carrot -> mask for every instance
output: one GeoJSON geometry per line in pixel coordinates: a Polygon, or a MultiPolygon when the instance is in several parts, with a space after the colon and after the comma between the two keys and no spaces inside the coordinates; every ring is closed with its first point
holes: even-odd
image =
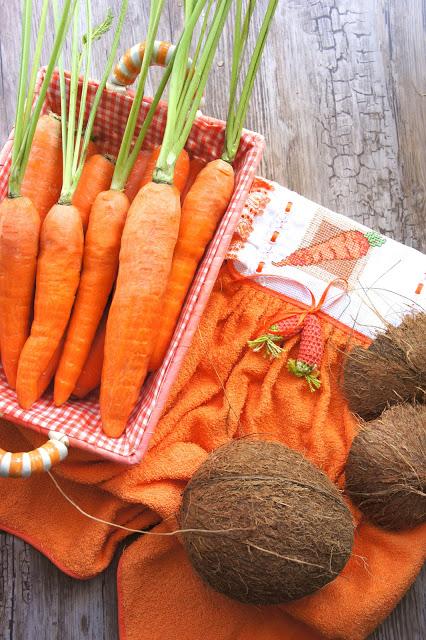
{"type": "Polygon", "coordinates": [[[29,333],[32,307],[39,240],[40,222],[40,216],[29,198],[25,197],[4,200],[1,207],[0,238],[0,334],[2,363],[7,380],[11,388],[15,389],[18,363],[21,352],[29,333]],[[15,242],[18,237],[19,243],[15,242]]]}
{"type": "Polygon", "coordinates": [[[151,156],[151,152],[148,150],[142,150],[138,155],[128,178],[125,189],[125,193],[131,203],[136,195],[140,188],[140,184],[146,168],[148,161],[151,156]]]}
{"type": "Polygon", "coordinates": [[[92,208],[85,243],[83,264],[78,293],[66,337],[65,344],[55,379],[54,401],[57,407],[67,401],[74,389],[86,361],[98,326],[112,289],[117,272],[121,238],[129,205],[128,197],[122,192],[110,190],[99,194],[96,199],[92,208]]]}
{"type": "Polygon", "coordinates": [[[40,254],[37,266],[36,291],[33,323],[31,329],[31,333],[24,346],[19,362],[16,386],[19,404],[27,410],[38,398],[38,394],[40,377],[47,368],[61,341],[68,323],[79,281],[83,246],[83,233],[80,214],[76,207],[58,204],[53,207],[47,215],[40,234],[40,254]]]}
{"type": "Polygon", "coordinates": [[[150,183],[141,189],[130,207],[121,243],[120,262],[116,288],[108,318],[105,345],[105,356],[102,377],[100,402],[103,431],[110,437],[118,437],[123,431],[137,400],[147,372],[152,346],[156,333],[156,328],[161,311],[161,299],[164,293],[170,269],[173,252],[178,233],[180,213],[180,195],[175,187],[165,184],[150,183]]]}
{"type": "Polygon", "coordinates": [[[42,115],[37,124],[27,166],[21,188],[21,194],[29,198],[33,203],[43,220],[52,206],[57,202],[61,191],[62,183],[62,154],[61,131],[61,121],[55,114],[42,115]]]}
{"type": "MultiPolygon", "coordinates": [[[[163,361],[175,329],[184,301],[204,252],[229,204],[234,188],[234,172],[232,165],[238,150],[249,99],[272,17],[277,5],[277,0],[270,0],[244,83],[239,104],[235,97],[242,65],[241,57],[244,52],[248,33],[248,24],[252,16],[252,8],[248,8],[246,17],[242,20],[242,3],[238,4],[237,9],[229,111],[225,139],[225,148],[221,159],[210,162],[200,172],[188,191],[183,203],[182,218],[170,276],[163,302],[162,316],[158,324],[156,341],[149,365],[150,370],[157,370],[163,361]],[[243,22],[245,27],[241,29],[243,22]]],[[[271,341],[272,347],[277,346],[271,341]]]]}
{"type": "Polygon", "coordinates": [[[267,331],[255,339],[248,341],[248,346],[255,352],[263,351],[265,357],[272,359],[280,357],[283,351],[281,343],[301,333],[301,337],[297,359],[289,359],[287,363],[288,370],[297,377],[304,377],[312,393],[320,387],[319,370],[324,350],[324,341],[320,321],[315,314],[302,315],[294,314],[273,324],[267,331]]]}
{"type": "Polygon", "coordinates": [[[322,360],[324,349],[324,340],[322,336],[321,323],[316,315],[308,315],[305,319],[303,326],[297,360],[289,359],[287,364],[288,370],[296,376],[305,378],[311,392],[320,388],[321,384],[319,377],[319,368],[322,360]]]}
{"type": "Polygon", "coordinates": [[[234,171],[230,164],[221,160],[217,160],[208,164],[199,174],[184,201],[178,240],[174,253],[172,267],[163,301],[162,312],[157,327],[157,336],[149,367],[152,371],[160,367],[168,347],[181,311],[184,300],[191,284],[199,263],[208,244],[214,235],[217,225],[227,208],[234,189],[234,171]]]}
{"type": "MultiPolygon", "coordinates": [[[[77,9],[73,18],[73,33],[71,55],[71,74],[67,130],[63,130],[62,139],[64,164],[62,188],[59,203],[53,206],[44,220],[40,235],[40,253],[37,266],[36,289],[34,307],[34,318],[29,336],[22,351],[19,362],[16,387],[19,404],[24,408],[29,408],[39,397],[43,377],[55,358],[69,321],[80,279],[84,241],[81,213],[72,203],[76,188],[83,169],[85,153],[89,143],[97,107],[112,66],[127,6],[127,0],[123,0],[120,13],[119,24],[104,73],[96,93],[90,112],[82,145],[80,145],[83,125],[81,114],[85,112],[91,47],[87,47],[85,73],[83,79],[77,129],[77,120],[79,17],[77,9]]],[[[62,115],[63,123],[67,115],[64,104],[65,92],[64,72],[60,63],[60,80],[62,115]]],[[[88,33],[92,30],[89,10],[88,15],[88,33]]]]}
{"type": "Polygon", "coordinates": [[[366,255],[371,247],[380,247],[386,240],[375,232],[370,232],[364,233],[358,230],[344,231],[325,241],[317,243],[308,247],[299,249],[287,257],[280,261],[271,263],[276,267],[287,266],[307,266],[321,264],[325,262],[340,260],[357,260],[366,255]]]}
{"type": "Polygon", "coordinates": [[[100,154],[94,154],[84,164],[83,170],[72,200],[73,205],[79,209],[82,218],[83,230],[86,231],[92,206],[98,194],[109,188],[114,170],[114,163],[107,157],[100,154]]]}
{"type": "MultiPolygon", "coordinates": [[[[188,154],[185,149],[183,149],[177,159],[175,169],[173,181],[179,192],[182,193],[188,178],[190,163],[188,154]]],[[[161,146],[157,146],[153,150],[147,164],[141,181],[140,182],[139,188],[141,188],[152,181],[154,171],[161,152],[161,146]]]]}
{"type": "MultiPolygon", "coordinates": [[[[165,291],[179,229],[181,209],[179,191],[173,183],[176,164],[185,144],[204,90],[219,36],[231,4],[231,0],[216,5],[210,34],[206,38],[199,64],[203,74],[186,74],[187,59],[194,29],[207,0],[200,0],[186,16],[184,30],[177,48],[176,59],[173,66],[166,128],[161,148],[151,182],[142,187],[130,207],[122,238],[118,276],[107,324],[104,360],[100,397],[100,407],[103,431],[110,437],[119,437],[125,429],[128,420],[137,402],[141,388],[146,376],[162,307],[162,299],[165,291]]],[[[207,22],[203,23],[196,59],[200,52],[207,22]]],[[[213,4],[209,3],[207,11],[207,17],[213,4]]]]}
{"type": "Polygon", "coordinates": [[[280,345],[283,341],[293,337],[301,332],[303,324],[300,317],[295,314],[273,324],[267,331],[256,338],[248,341],[248,345],[255,353],[262,351],[266,357],[271,359],[279,357],[283,350],[280,345]]]}
{"type": "Polygon", "coordinates": [[[34,104],[34,92],[46,25],[48,2],[43,2],[33,62],[29,79],[30,40],[32,17],[30,0],[25,0],[23,10],[22,46],[18,95],[8,197],[0,205],[0,342],[2,346],[2,360],[6,376],[11,387],[15,389],[19,357],[30,330],[40,226],[40,215],[33,201],[22,193],[23,182],[26,174],[25,192],[32,195],[40,207],[38,186],[44,178],[43,168],[52,176],[51,154],[57,159],[57,146],[60,139],[60,127],[55,119],[48,116],[39,118],[57,58],[69,26],[71,0],[65,0],[61,17],[58,23],[52,51],[38,97],[34,104]],[[32,143],[35,139],[35,147],[31,156],[32,143]],[[37,174],[33,170],[38,161],[37,174]],[[43,160],[47,163],[45,167],[40,165],[43,160]]]}
{"type": "MultiPolygon", "coordinates": [[[[91,209],[84,253],[83,268],[75,306],[67,333],[64,349],[55,379],[54,400],[58,406],[67,401],[74,389],[86,361],[100,321],[112,289],[117,272],[121,237],[130,203],[123,191],[131,166],[126,162],[126,171],[123,171],[123,151],[133,136],[136,120],[134,116],[144,95],[139,88],[140,97],[134,101],[113,173],[109,180],[110,189],[99,194],[91,209]]],[[[154,41],[149,45],[152,50],[154,41]]]]}
{"type": "Polygon", "coordinates": [[[181,193],[181,203],[183,203],[187,194],[191,188],[195,181],[195,180],[202,169],[206,166],[206,162],[204,160],[196,158],[192,158],[190,162],[188,177],[184,188],[181,193]]]}
{"type": "Polygon", "coordinates": [[[100,386],[104,356],[104,350],[106,331],[107,312],[105,313],[97,331],[89,352],[89,354],[73,391],[73,395],[80,399],[84,398],[92,391],[100,386]]]}

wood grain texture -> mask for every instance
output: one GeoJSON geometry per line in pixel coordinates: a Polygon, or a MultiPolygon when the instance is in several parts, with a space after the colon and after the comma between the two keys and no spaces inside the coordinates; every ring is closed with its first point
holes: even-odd
{"type": "MultiPolygon", "coordinates": [[[[426,251],[426,0],[287,0],[282,0],[255,89],[247,126],[263,133],[268,143],[261,172],[317,201],[421,250],[426,251]]],[[[33,638],[41,640],[115,640],[117,633],[115,565],[97,579],[81,583],[65,577],[47,560],[25,543],[5,534],[0,534],[0,640],[19,640],[33,638]]],[[[0,0],[0,144],[4,143],[13,121],[19,52],[17,32],[20,10],[18,0],[0,0]]],[[[425,570],[416,583],[389,618],[372,636],[372,640],[419,640],[426,636],[425,570]]],[[[229,31],[221,43],[207,93],[205,112],[223,118],[226,113],[231,41],[229,31]]],[[[123,49],[142,39],[146,31],[148,2],[130,1],[129,15],[122,40],[123,49]]],[[[159,34],[164,39],[175,40],[181,24],[182,2],[169,1],[159,34]]],[[[93,76],[99,77],[112,37],[108,36],[95,46],[93,76]]],[[[95,19],[100,20],[109,5],[117,14],[118,0],[98,0],[94,5],[95,19]]],[[[39,13],[41,0],[33,0],[34,11],[39,13]]],[[[157,76],[153,72],[148,89],[149,94],[157,76]]],[[[266,0],[259,0],[260,7],[266,7],[266,0]]]]}

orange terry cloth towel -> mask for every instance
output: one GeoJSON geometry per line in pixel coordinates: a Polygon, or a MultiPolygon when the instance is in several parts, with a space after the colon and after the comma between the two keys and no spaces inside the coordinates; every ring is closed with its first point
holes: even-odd
{"type": "MultiPolygon", "coordinates": [[[[167,533],[177,529],[176,518],[183,488],[209,452],[233,438],[254,434],[276,439],[304,454],[343,488],[345,460],[357,427],[338,385],[346,352],[354,346],[368,344],[371,337],[349,327],[348,317],[358,317],[352,300],[331,289],[322,311],[314,308],[310,300],[297,300],[315,287],[314,278],[324,275],[319,266],[288,267],[287,275],[275,282],[273,278],[260,281],[241,277],[242,266],[249,265],[254,274],[262,261],[266,275],[287,249],[281,245],[265,256],[256,253],[270,248],[262,237],[257,244],[255,218],[245,217],[232,249],[238,261],[223,267],[207,308],[162,417],[152,437],[149,450],[140,464],[128,469],[75,451],[53,472],[61,487],[74,501],[93,516],[138,529],[154,524],[153,533],[167,533]],[[271,362],[247,348],[247,342],[274,318],[306,312],[309,308],[320,320],[325,349],[320,368],[321,390],[311,394],[305,380],[292,375],[287,368],[287,358],[297,358],[299,336],[287,340],[281,357],[271,362]],[[243,242],[244,225],[253,227],[243,242]],[[277,291],[285,282],[290,292],[277,291]]],[[[177,536],[142,535],[125,550],[120,561],[118,581],[121,640],[315,640],[320,638],[358,640],[365,637],[388,615],[416,577],[426,557],[426,525],[403,533],[387,533],[370,525],[351,506],[356,526],[354,553],[341,575],[318,593],[285,606],[259,607],[238,604],[212,591],[194,574],[177,536]]],[[[0,527],[30,541],[64,571],[75,577],[88,578],[105,569],[120,541],[129,533],[81,516],[58,492],[47,475],[24,480],[0,480],[0,527]]],[[[20,451],[42,443],[41,437],[3,422],[0,426],[1,447],[20,451]]],[[[350,286],[351,274],[347,264],[340,264],[322,283],[322,291],[339,276],[350,286]]],[[[309,232],[311,245],[334,232],[320,220],[321,239],[312,227],[309,232]]],[[[267,195],[254,217],[268,219],[267,195]]],[[[350,236],[355,243],[348,255],[360,250],[360,234],[350,236]]],[[[361,267],[368,269],[367,261],[360,265],[352,258],[359,283],[361,267]]],[[[305,262],[321,254],[311,250],[303,253],[305,262]]],[[[279,209],[283,214],[295,197],[285,194],[286,204],[279,209]]],[[[300,246],[303,234],[298,228],[300,246]]]]}

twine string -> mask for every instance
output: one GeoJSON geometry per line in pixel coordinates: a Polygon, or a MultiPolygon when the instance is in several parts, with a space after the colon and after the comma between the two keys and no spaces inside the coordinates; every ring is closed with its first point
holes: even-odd
{"type": "Polygon", "coordinates": [[[98,523],[114,527],[131,533],[167,537],[188,533],[211,534],[222,534],[234,531],[250,531],[252,528],[233,528],[213,530],[195,529],[180,529],[169,532],[157,532],[153,531],[136,529],[115,523],[109,521],[90,514],[81,507],[64,491],[56,479],[49,470],[48,474],[55,487],[68,503],[72,505],[80,514],[98,523]]]}
{"type": "MultiPolygon", "coordinates": [[[[273,274],[253,274],[248,276],[241,274],[235,281],[247,280],[262,277],[270,277],[289,281],[305,288],[311,298],[311,304],[308,309],[300,312],[305,317],[310,313],[315,313],[320,310],[324,310],[335,304],[343,297],[347,295],[347,281],[343,279],[338,279],[331,281],[316,304],[314,293],[304,284],[287,277],[273,274]],[[336,285],[339,281],[346,285],[341,294],[332,298],[326,303],[327,298],[331,287],[336,285]]],[[[137,529],[111,522],[88,513],[73,500],[64,490],[49,470],[48,474],[54,486],[66,501],[83,516],[97,523],[113,527],[130,533],[157,536],[168,537],[186,533],[203,533],[222,534],[231,531],[235,531],[248,530],[240,528],[223,530],[210,530],[180,529],[169,532],[159,532],[137,529]]],[[[208,347],[202,335],[200,328],[198,326],[198,334],[203,346],[206,346],[206,355],[219,382],[230,411],[235,415],[238,427],[240,424],[240,418],[238,413],[232,405],[224,383],[210,355],[208,347]]],[[[378,278],[368,290],[382,290],[375,286],[380,278],[378,278]]],[[[265,432],[257,435],[276,435],[265,432]]],[[[417,305],[421,311],[425,311],[421,305],[417,305]]],[[[362,288],[364,294],[367,294],[367,290],[362,288]]],[[[247,434],[248,438],[256,434],[247,434]]],[[[414,301],[407,297],[407,300],[414,301]]],[[[294,312],[288,315],[295,315],[294,312]]]]}

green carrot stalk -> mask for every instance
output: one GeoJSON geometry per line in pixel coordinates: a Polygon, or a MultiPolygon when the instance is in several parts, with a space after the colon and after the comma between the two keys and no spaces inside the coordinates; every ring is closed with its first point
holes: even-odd
{"type": "MultiPolygon", "coordinates": [[[[28,74],[30,51],[30,35],[32,16],[32,9],[30,1],[26,0],[23,8],[21,46],[21,61],[18,88],[16,115],[14,137],[14,144],[12,152],[12,173],[14,165],[17,161],[17,156],[19,152],[25,130],[25,124],[24,115],[28,74]]],[[[26,100],[29,102],[32,96],[28,95],[26,100]]]]}
{"type": "MultiPolygon", "coordinates": [[[[113,15],[110,9],[108,9],[104,20],[88,34],[85,34],[82,39],[83,46],[79,55],[78,70],[78,74],[80,74],[84,59],[86,62],[86,68],[90,67],[92,43],[98,40],[110,30],[113,22],[113,15]]],[[[80,109],[76,140],[76,149],[80,150],[84,121],[85,110],[80,109]]],[[[86,103],[89,80],[88,74],[85,74],[82,90],[81,99],[82,103],[86,103]]],[[[73,166],[72,170],[74,175],[77,171],[78,167],[78,161],[81,155],[76,153],[74,156],[73,166]]],[[[91,11],[89,5],[87,11],[91,11]]]]}
{"type": "Polygon", "coordinates": [[[197,46],[197,60],[197,64],[192,73],[187,73],[187,61],[195,26],[207,0],[200,0],[186,19],[184,31],[179,46],[172,74],[166,128],[160,153],[153,178],[153,182],[172,184],[176,161],[185,144],[191,129],[205,88],[220,36],[231,5],[232,0],[222,0],[217,2],[210,27],[204,41],[205,34],[207,30],[206,23],[203,24],[199,41],[203,41],[202,47],[197,46]]]}
{"type": "Polygon", "coordinates": [[[24,0],[20,73],[18,87],[18,96],[15,125],[15,133],[9,184],[9,198],[19,197],[23,178],[28,162],[29,155],[35,131],[48,88],[58,56],[62,48],[75,6],[76,0],[65,0],[57,30],[50,58],[40,90],[39,95],[31,113],[31,107],[34,100],[35,80],[40,58],[43,40],[46,27],[45,8],[43,3],[42,14],[33,62],[29,82],[28,80],[31,26],[32,19],[31,0],[24,0]]]}
{"type": "Polygon", "coordinates": [[[91,0],[86,0],[86,7],[87,23],[89,28],[88,35],[90,37],[83,36],[83,42],[85,39],[85,43],[83,46],[83,51],[80,51],[78,56],[76,68],[76,74],[77,80],[80,73],[83,58],[85,61],[85,65],[86,73],[84,73],[82,87],[79,113],[75,143],[75,150],[72,163],[71,174],[75,175],[77,169],[80,156],[80,149],[83,127],[89,80],[89,72],[91,64],[92,46],[93,39],[92,34],[92,21],[91,0]]]}
{"type": "Polygon", "coordinates": [[[151,124],[156,111],[170,77],[173,67],[176,55],[176,49],[175,49],[164,72],[157,90],[151,102],[151,104],[132,150],[129,156],[126,171],[123,175],[123,180],[125,176],[125,183],[139,153],[148,130],[151,124]]]}
{"type": "MultiPolygon", "coordinates": [[[[189,77],[192,77],[195,72],[197,66],[200,53],[203,42],[203,39],[206,33],[208,24],[208,19],[212,8],[213,0],[209,0],[205,13],[204,19],[201,27],[200,34],[194,55],[192,57],[192,63],[190,69],[188,69],[187,73],[189,77]]],[[[179,100],[178,109],[179,110],[182,108],[183,102],[187,96],[189,85],[189,83],[186,83],[186,90],[182,92],[179,100]]],[[[190,15],[188,12],[186,16],[190,15]]]]}
{"type": "MultiPolygon", "coordinates": [[[[82,91],[78,116],[78,123],[76,129],[79,70],[82,59],[82,54],[79,48],[78,12],[76,12],[73,29],[71,60],[71,69],[70,92],[68,114],[64,108],[61,117],[67,121],[66,135],[62,136],[64,164],[64,173],[63,184],[59,204],[70,204],[82,172],[88,148],[98,107],[114,62],[128,5],[128,0],[122,0],[117,26],[105,69],[95,95],[83,137],[83,125],[87,99],[88,82],[91,63],[92,42],[100,37],[105,31],[104,24],[92,31],[91,5],[90,0],[86,0],[86,8],[88,27],[88,34],[83,38],[85,67],[83,77],[82,91]]],[[[60,69],[61,85],[61,105],[66,101],[65,84],[63,74],[63,69],[60,69]]]]}
{"type": "Polygon", "coordinates": [[[237,88],[241,75],[242,66],[245,55],[250,23],[257,0],[250,0],[244,19],[242,17],[242,0],[237,0],[232,67],[231,76],[230,97],[225,140],[225,147],[222,157],[224,161],[232,163],[237,153],[253,87],[272,21],[278,4],[278,0],[270,0],[257,38],[255,47],[251,57],[248,70],[244,80],[239,101],[236,100],[237,88]]]}
{"type": "MultiPolygon", "coordinates": [[[[43,38],[46,27],[46,21],[48,12],[49,0],[43,0],[40,19],[39,29],[37,37],[30,79],[28,86],[28,96],[33,96],[34,94],[38,68],[39,68],[43,43],[43,38]]],[[[24,122],[29,120],[32,106],[32,102],[28,99],[26,101],[24,117],[24,122]]]]}
{"type": "Polygon", "coordinates": [[[145,44],[145,51],[140,73],[139,81],[137,89],[132,105],[118,155],[112,180],[111,189],[119,191],[123,190],[133,165],[131,163],[136,154],[131,154],[131,146],[143,97],[148,72],[153,53],[155,39],[158,29],[159,22],[164,5],[164,0],[152,0],[147,36],[145,44]]]}
{"type": "MultiPolygon", "coordinates": [[[[60,91],[61,117],[61,138],[63,151],[66,144],[67,132],[66,96],[66,89],[64,67],[63,53],[61,52],[58,59],[58,67],[60,91]]],[[[56,31],[58,29],[59,25],[58,5],[57,0],[52,0],[52,6],[56,31]]],[[[65,152],[62,153],[62,172],[64,176],[65,171],[66,149],[66,145],[65,147],[65,152]]]]}
{"type": "MultiPolygon", "coordinates": [[[[72,199],[72,189],[73,175],[72,171],[74,155],[79,152],[75,147],[75,129],[77,106],[78,84],[79,80],[78,71],[79,37],[79,24],[80,12],[76,9],[73,19],[71,55],[71,72],[69,96],[68,123],[66,139],[62,140],[63,146],[63,154],[65,158],[62,190],[59,201],[60,204],[70,204],[72,199]]],[[[86,18],[89,24],[89,30],[91,30],[91,12],[90,9],[86,18]]],[[[82,100],[80,104],[80,109],[85,109],[85,104],[82,100]]],[[[85,76],[87,76],[88,68],[86,68],[85,76]]],[[[78,3],[77,7],[79,10],[80,6],[78,3]]]]}

